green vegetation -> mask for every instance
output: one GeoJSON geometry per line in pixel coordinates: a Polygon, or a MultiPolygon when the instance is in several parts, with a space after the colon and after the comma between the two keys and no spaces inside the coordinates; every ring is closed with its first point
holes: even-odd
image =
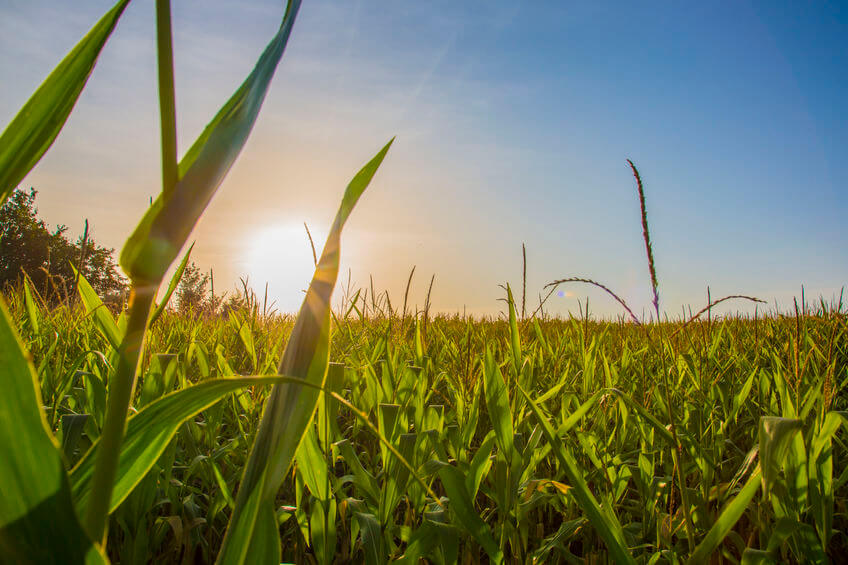
{"type": "Polygon", "coordinates": [[[52,304],[70,299],[74,294],[76,277],[74,269],[78,269],[102,298],[119,306],[126,288],[125,281],[118,271],[113,258],[114,250],[98,245],[89,234],[87,220],[84,234],[74,242],[70,241],[65,234],[67,227],[61,224],[51,232],[44,221],[38,218],[35,206],[36,191],[30,188],[30,192],[16,190],[0,207],[0,288],[20,282],[25,274],[45,299],[52,304]]]}
{"type": "MultiPolygon", "coordinates": [[[[638,562],[674,562],[690,554],[661,372],[668,371],[671,413],[682,451],[680,460],[695,545],[702,555],[724,555],[730,563],[746,557],[779,562],[818,561],[845,551],[847,452],[839,426],[848,407],[843,390],[847,376],[846,316],[824,308],[805,316],[695,322],[671,338],[680,323],[641,328],[632,324],[569,320],[516,320],[519,356],[515,359],[510,322],[438,317],[429,321],[425,337],[421,321],[394,315],[359,316],[365,304],[360,298],[334,326],[327,385],[357,410],[328,395],[323,400],[274,503],[285,561],[332,563],[331,556],[379,563],[402,556],[421,555],[434,563],[457,553],[475,563],[487,553],[540,561],[602,560],[612,554],[577,493],[584,484],[600,507],[600,517],[638,562]],[[766,454],[773,465],[768,494],[761,490],[760,468],[766,454]],[[380,434],[415,468],[414,476],[381,441],[380,434]],[[436,493],[444,509],[415,477],[436,493]]],[[[111,516],[109,555],[118,561],[212,561],[219,550],[269,389],[252,386],[204,409],[183,423],[156,462],[111,516]]],[[[35,357],[46,416],[72,469],[99,436],[105,409],[102,383],[110,373],[108,360],[116,355],[100,322],[83,307],[29,308],[25,291],[10,294],[12,318],[35,357]]],[[[272,374],[294,324],[290,317],[264,317],[257,307],[203,320],[166,311],[150,330],[133,405],[139,412],[169,392],[219,382],[238,374],[272,374]]]]}
{"type": "MultiPolygon", "coordinates": [[[[169,2],[156,0],[162,132],[162,190],[120,252],[120,265],[130,280],[128,305],[116,318],[84,275],[75,276],[77,300],[48,301],[25,277],[0,300],[0,558],[15,563],[123,562],[316,563],[531,563],[824,562],[845,553],[847,453],[840,428],[848,415],[844,390],[848,374],[848,320],[840,304],[750,319],[699,320],[659,323],[657,283],[641,183],[635,167],[657,322],[593,322],[589,318],[557,320],[518,308],[507,285],[504,320],[473,320],[394,311],[389,303],[356,292],[336,313],[329,308],[338,273],[342,228],[391,147],[391,141],[355,175],[346,189],[298,316],[263,313],[248,292],[221,314],[201,317],[167,308],[184,275],[187,289],[203,288],[204,281],[185,254],[167,288],[159,292],[168,270],[247,139],[291,31],[300,2],[290,1],[280,27],[248,77],[178,163],[169,2]]],[[[4,201],[56,138],[127,1],[118,2],[54,71],[0,137],[0,193],[4,201]]]]}

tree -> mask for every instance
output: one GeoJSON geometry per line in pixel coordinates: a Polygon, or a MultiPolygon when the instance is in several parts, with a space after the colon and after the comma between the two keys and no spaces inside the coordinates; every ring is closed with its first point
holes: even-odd
{"type": "Polygon", "coordinates": [[[61,300],[74,295],[75,276],[71,265],[76,266],[104,301],[117,301],[126,289],[126,284],[113,259],[114,250],[99,245],[87,234],[72,242],[66,236],[67,227],[59,224],[52,232],[43,220],[38,218],[35,206],[36,191],[30,187],[30,191],[16,190],[0,208],[0,290],[7,285],[18,283],[25,273],[44,297],[52,301],[61,300]]]}
{"type": "Polygon", "coordinates": [[[186,267],[182,275],[177,290],[178,311],[182,314],[210,312],[214,311],[216,304],[214,304],[207,290],[210,280],[210,275],[200,271],[199,267],[192,261],[186,267]]]}

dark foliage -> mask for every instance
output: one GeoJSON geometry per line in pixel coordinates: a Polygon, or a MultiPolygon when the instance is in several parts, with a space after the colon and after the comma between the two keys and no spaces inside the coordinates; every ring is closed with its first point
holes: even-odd
{"type": "Polygon", "coordinates": [[[72,242],[66,235],[67,227],[59,224],[52,232],[43,220],[38,218],[35,206],[36,191],[32,188],[28,191],[16,190],[0,208],[0,288],[19,283],[25,273],[44,298],[52,302],[67,300],[74,296],[75,275],[72,266],[76,266],[102,299],[109,302],[118,302],[126,289],[126,281],[118,270],[114,260],[114,250],[99,245],[87,234],[72,242]]]}

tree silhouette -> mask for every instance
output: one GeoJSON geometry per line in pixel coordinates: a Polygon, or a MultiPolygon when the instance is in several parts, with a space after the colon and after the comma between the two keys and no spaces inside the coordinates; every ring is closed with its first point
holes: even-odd
{"type": "Polygon", "coordinates": [[[38,218],[35,206],[36,191],[30,187],[30,191],[16,190],[0,208],[0,288],[19,283],[25,273],[44,298],[52,302],[67,300],[75,295],[74,289],[75,277],[72,266],[77,267],[101,298],[108,302],[118,302],[126,287],[125,280],[118,270],[113,257],[114,250],[99,245],[87,234],[72,242],[66,235],[67,227],[59,224],[52,232],[43,220],[38,218]]]}

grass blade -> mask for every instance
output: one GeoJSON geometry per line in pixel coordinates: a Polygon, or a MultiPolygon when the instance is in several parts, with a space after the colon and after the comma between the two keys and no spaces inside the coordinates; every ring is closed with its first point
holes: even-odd
{"type": "Polygon", "coordinates": [[[759,450],[762,473],[762,483],[764,496],[768,497],[770,488],[778,473],[785,454],[795,433],[799,431],[803,425],[802,420],[777,417],[762,417],[760,421],[759,436],[759,450]]]}

